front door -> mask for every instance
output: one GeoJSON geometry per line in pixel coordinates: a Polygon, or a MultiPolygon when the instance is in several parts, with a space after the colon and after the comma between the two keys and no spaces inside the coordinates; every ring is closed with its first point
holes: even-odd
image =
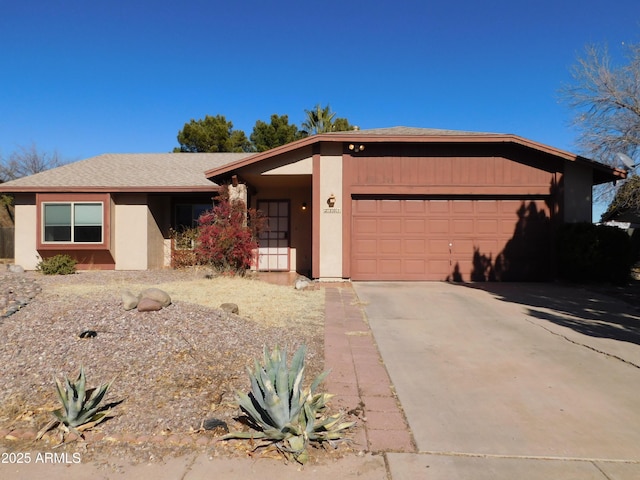
{"type": "Polygon", "coordinates": [[[290,202],[287,200],[259,200],[257,205],[258,210],[262,211],[268,219],[268,227],[259,235],[258,270],[263,271],[290,271],[289,256],[289,234],[290,202]]]}

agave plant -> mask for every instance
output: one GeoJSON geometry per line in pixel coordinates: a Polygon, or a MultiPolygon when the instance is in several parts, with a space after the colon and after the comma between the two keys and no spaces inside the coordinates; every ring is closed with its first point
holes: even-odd
{"type": "Polygon", "coordinates": [[[251,426],[256,431],[228,433],[223,439],[239,438],[261,439],[274,444],[286,457],[304,464],[308,458],[307,448],[310,442],[327,443],[331,444],[343,438],[344,431],[354,425],[354,422],[342,422],[342,414],[324,416],[327,402],[333,395],[314,392],[329,372],[324,372],[316,377],[309,388],[303,389],[305,346],[301,345],[292,358],[291,365],[287,366],[286,348],[283,352],[276,346],[271,353],[264,349],[264,363],[262,367],[255,359],[253,371],[247,368],[251,383],[251,390],[249,394],[237,392],[237,402],[244,413],[248,416],[251,426]]]}
{"type": "Polygon", "coordinates": [[[62,407],[52,412],[56,418],[40,431],[37,438],[41,438],[44,433],[58,423],[64,431],[71,431],[81,436],[79,432],[91,428],[107,419],[110,411],[100,407],[100,405],[112,383],[104,384],[92,389],[86,389],[86,378],[83,367],[81,365],[79,375],[75,381],[65,378],[64,383],[55,377],[57,391],[62,407]]]}

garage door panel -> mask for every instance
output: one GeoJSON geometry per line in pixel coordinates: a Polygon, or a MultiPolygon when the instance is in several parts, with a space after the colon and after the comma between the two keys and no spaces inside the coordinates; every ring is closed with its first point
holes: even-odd
{"type": "Polygon", "coordinates": [[[370,213],[377,214],[377,200],[359,200],[355,202],[354,209],[354,214],[363,214],[370,213]]]}
{"type": "Polygon", "coordinates": [[[399,218],[379,218],[379,233],[384,234],[397,234],[402,231],[402,220],[399,218]]]}
{"type": "Polygon", "coordinates": [[[451,264],[449,260],[444,260],[432,259],[427,261],[428,269],[428,277],[437,277],[432,279],[438,280],[442,280],[446,279],[446,276],[450,273],[452,269],[451,264]]]}
{"type": "Polygon", "coordinates": [[[383,213],[400,214],[402,209],[402,200],[382,200],[380,207],[380,211],[383,213]]]}
{"type": "Polygon", "coordinates": [[[434,219],[430,218],[427,219],[428,225],[428,232],[435,234],[449,234],[449,219],[434,219]]]}
{"type": "Polygon", "coordinates": [[[500,231],[500,223],[497,218],[491,219],[481,218],[476,220],[476,232],[479,234],[494,234],[500,231]]]}
{"type": "Polygon", "coordinates": [[[477,203],[477,214],[495,214],[499,212],[499,203],[493,200],[492,201],[488,201],[479,200],[477,203]]]}
{"type": "Polygon", "coordinates": [[[448,255],[450,250],[450,243],[449,238],[441,239],[427,238],[428,247],[428,251],[432,254],[444,254],[448,255]]]}
{"type": "Polygon", "coordinates": [[[453,219],[451,223],[452,225],[452,232],[455,234],[472,234],[474,230],[474,224],[473,219],[453,219]]]}
{"type": "Polygon", "coordinates": [[[378,274],[377,264],[378,264],[377,258],[360,258],[356,259],[353,266],[355,271],[361,276],[374,275],[378,274]]]}
{"type": "Polygon", "coordinates": [[[423,215],[426,213],[426,209],[427,205],[425,201],[421,200],[406,200],[404,206],[404,212],[408,214],[418,214],[423,215]]]}
{"type": "Polygon", "coordinates": [[[404,227],[403,232],[409,234],[424,234],[426,231],[426,218],[409,218],[404,220],[404,227]]]}
{"type": "Polygon", "coordinates": [[[470,201],[454,200],[452,203],[452,211],[454,214],[465,213],[473,213],[473,201],[469,200],[470,201]]]}
{"type": "Polygon", "coordinates": [[[361,234],[377,234],[378,231],[377,220],[376,218],[361,217],[354,220],[354,229],[361,234]]]}
{"type": "Polygon", "coordinates": [[[365,239],[359,238],[354,242],[354,246],[359,253],[365,255],[370,254],[375,255],[377,252],[377,239],[365,239]]]}
{"type": "Polygon", "coordinates": [[[424,276],[427,270],[426,260],[422,259],[410,259],[405,262],[404,269],[405,272],[410,275],[417,275],[424,276]]]}
{"type": "Polygon", "coordinates": [[[499,279],[505,279],[514,272],[504,272],[504,264],[511,270],[515,264],[522,271],[545,271],[545,244],[539,238],[550,238],[547,232],[549,212],[544,201],[498,200],[420,200],[356,199],[352,206],[351,277],[355,280],[483,280],[490,274],[499,279]],[[527,221],[526,232],[536,231],[536,239],[531,243],[532,234],[522,238],[522,224],[527,221]],[[507,262],[497,266],[493,263],[505,250],[508,255],[507,262]],[[482,257],[483,265],[478,266],[478,255],[482,257]],[[483,264],[488,261],[492,263],[488,267],[483,264]],[[514,237],[516,230],[520,235],[514,237]]]}
{"type": "Polygon", "coordinates": [[[396,238],[392,239],[379,239],[379,249],[378,253],[385,254],[397,254],[402,251],[402,240],[396,238]]]}
{"type": "Polygon", "coordinates": [[[477,240],[474,245],[474,251],[477,251],[482,254],[487,256],[491,255],[494,259],[504,247],[505,242],[500,242],[497,240],[492,240],[477,240]]]}
{"type": "Polygon", "coordinates": [[[402,271],[401,267],[402,265],[402,260],[399,258],[391,259],[385,258],[379,259],[380,274],[395,274],[402,271]]]}
{"type": "Polygon", "coordinates": [[[449,214],[449,201],[445,200],[432,200],[427,202],[427,210],[430,215],[449,214]]]}
{"type": "Polygon", "coordinates": [[[452,245],[451,249],[452,253],[457,254],[472,254],[474,250],[474,245],[475,243],[473,239],[467,238],[468,239],[461,238],[457,238],[451,241],[452,245]]]}
{"type": "Polygon", "coordinates": [[[423,239],[406,239],[404,243],[404,251],[409,254],[414,255],[427,255],[426,243],[426,239],[422,238],[423,239]]]}

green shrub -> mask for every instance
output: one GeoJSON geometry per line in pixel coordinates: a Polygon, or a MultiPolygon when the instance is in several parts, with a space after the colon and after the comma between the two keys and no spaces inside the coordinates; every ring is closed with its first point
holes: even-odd
{"type": "Polygon", "coordinates": [[[36,269],[46,275],[64,275],[76,273],[76,267],[77,261],[70,256],[65,254],[59,254],[49,258],[43,259],[37,264],[36,269]]]}
{"type": "Polygon", "coordinates": [[[580,283],[607,282],[618,284],[623,284],[629,281],[631,268],[633,261],[631,242],[629,236],[624,230],[614,227],[584,223],[562,225],[558,230],[556,238],[557,244],[558,276],[563,279],[580,283]]]}

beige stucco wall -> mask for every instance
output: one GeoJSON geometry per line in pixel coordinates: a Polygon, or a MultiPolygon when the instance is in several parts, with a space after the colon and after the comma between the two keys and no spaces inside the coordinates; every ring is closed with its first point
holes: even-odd
{"type": "Polygon", "coordinates": [[[285,165],[278,166],[267,170],[261,173],[263,175],[311,175],[313,169],[312,158],[313,157],[309,156],[285,165]]]}
{"type": "Polygon", "coordinates": [[[146,204],[147,200],[145,195],[119,195],[114,198],[115,210],[113,217],[114,243],[113,247],[115,254],[116,270],[146,270],[148,262],[147,245],[149,223],[148,219],[149,210],[146,204]]]}
{"type": "Polygon", "coordinates": [[[591,222],[592,218],[592,180],[593,172],[591,167],[570,162],[565,162],[564,185],[564,221],[569,223],[582,222],[591,222]]]}
{"type": "Polygon", "coordinates": [[[343,279],[342,264],[343,247],[342,242],[342,226],[343,204],[346,199],[342,198],[342,171],[342,155],[322,155],[320,159],[320,205],[313,205],[319,215],[320,238],[319,245],[320,252],[319,275],[321,280],[343,279]],[[336,198],[336,202],[333,208],[328,207],[327,200],[332,193],[336,198]]]}
{"type": "Polygon", "coordinates": [[[36,230],[37,220],[37,213],[35,201],[35,195],[15,195],[15,249],[14,253],[15,259],[15,263],[28,270],[35,270],[39,259],[36,247],[37,234],[36,230]]]}
{"type": "Polygon", "coordinates": [[[165,240],[163,232],[164,227],[169,221],[167,214],[170,210],[170,203],[168,197],[148,197],[147,228],[147,269],[160,269],[164,267],[165,255],[165,240]]]}

